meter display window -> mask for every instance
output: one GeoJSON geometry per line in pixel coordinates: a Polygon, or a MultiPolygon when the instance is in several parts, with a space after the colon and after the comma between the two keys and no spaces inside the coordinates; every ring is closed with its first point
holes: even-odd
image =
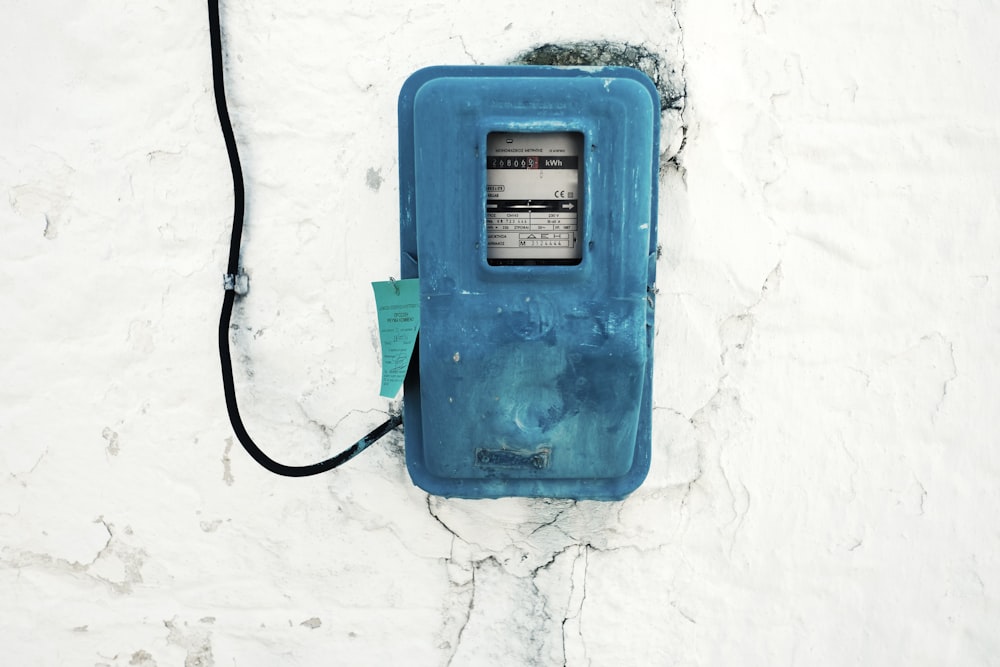
{"type": "Polygon", "coordinates": [[[580,198],[583,134],[576,132],[529,133],[492,132],[487,136],[486,167],[486,208],[487,260],[490,265],[573,265],[581,262],[580,198]]]}

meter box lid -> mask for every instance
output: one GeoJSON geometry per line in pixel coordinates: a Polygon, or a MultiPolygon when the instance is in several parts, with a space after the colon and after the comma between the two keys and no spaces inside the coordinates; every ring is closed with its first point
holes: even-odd
{"type": "Polygon", "coordinates": [[[407,469],[416,484],[435,495],[474,498],[524,496],[611,500],[624,497],[644,480],[650,463],[652,362],[660,98],[650,79],[632,68],[483,67],[432,67],[415,72],[404,84],[399,99],[399,120],[402,277],[419,279],[420,334],[403,390],[407,469]]]}

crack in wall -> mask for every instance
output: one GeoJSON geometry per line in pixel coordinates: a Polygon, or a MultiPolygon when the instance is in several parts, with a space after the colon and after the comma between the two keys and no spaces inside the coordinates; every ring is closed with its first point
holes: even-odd
{"type": "MultiPolygon", "coordinates": [[[[564,514],[568,510],[564,509],[560,509],[551,520],[540,524],[530,532],[529,537],[536,534],[544,529],[554,525],[564,514]]],[[[572,506],[576,505],[577,500],[572,500],[572,506]]]]}
{"type": "Polygon", "coordinates": [[[453,35],[450,39],[457,39],[461,45],[463,51],[470,61],[476,65],[482,65],[483,63],[475,58],[470,51],[465,41],[463,36],[459,34],[460,35],[453,35]]]}
{"type": "Polygon", "coordinates": [[[724,455],[734,438],[731,431],[748,418],[741,404],[741,397],[732,375],[747,367],[747,348],[754,334],[756,323],[756,310],[779,289],[783,278],[780,259],[765,277],[755,300],[739,312],[723,320],[718,329],[721,348],[718,360],[723,372],[718,378],[716,391],[706,404],[692,415],[690,422],[698,434],[697,453],[697,474],[688,484],[681,502],[681,508],[687,508],[693,488],[701,483],[707,471],[705,464],[709,459],[709,450],[714,451],[712,470],[718,474],[728,496],[732,517],[728,523],[732,528],[727,553],[731,558],[751,505],[751,493],[742,479],[731,479],[724,461],[724,455]],[[717,421],[728,425],[725,433],[716,432],[713,424],[717,421]],[[726,413],[725,419],[717,420],[719,413],[726,413]]]}
{"type": "Polygon", "coordinates": [[[745,0],[743,3],[743,15],[740,21],[745,25],[753,23],[759,28],[762,33],[766,33],[766,25],[763,13],[762,14],[757,5],[757,0],[745,0]]]}
{"type": "Polygon", "coordinates": [[[448,589],[442,604],[444,620],[440,630],[438,647],[444,654],[441,661],[453,665],[466,664],[472,655],[491,662],[531,665],[584,664],[588,662],[583,623],[588,594],[589,567],[592,552],[613,554],[627,550],[638,554],[660,552],[662,544],[647,548],[632,544],[602,545],[593,543],[593,538],[609,538],[622,519],[618,517],[624,503],[565,503],[536,499],[513,499],[494,501],[506,507],[500,510],[517,529],[498,523],[480,528],[482,522],[476,513],[484,509],[480,503],[441,499],[429,495],[425,498],[428,514],[452,538],[448,555],[441,560],[447,573],[448,589]],[[596,509],[603,518],[588,529],[586,523],[596,509]],[[487,654],[491,651],[504,652],[502,657],[487,654]],[[528,517],[514,518],[527,511],[528,517]],[[532,521],[540,513],[549,513],[532,521]]]}
{"type": "Polygon", "coordinates": [[[561,631],[563,658],[562,663],[563,667],[567,667],[569,663],[567,644],[567,626],[571,621],[575,624],[576,635],[584,661],[588,665],[590,661],[587,657],[586,644],[582,627],[583,610],[587,595],[587,574],[589,566],[589,555],[592,548],[588,543],[578,548],[577,556],[573,564],[570,583],[570,592],[566,612],[561,622],[561,631]],[[581,560],[583,561],[582,570],[579,576],[579,586],[577,582],[577,569],[581,560]],[[578,601],[574,605],[574,600],[578,587],[580,592],[578,601]]]}
{"type": "Polygon", "coordinates": [[[19,515],[22,510],[21,500],[28,486],[27,477],[34,473],[38,469],[42,462],[47,457],[49,450],[47,446],[38,456],[34,463],[28,469],[21,472],[8,472],[9,478],[20,490],[16,508],[12,511],[0,511],[0,516],[15,517],[19,515]]]}
{"type": "MultiPolygon", "coordinates": [[[[693,489],[700,481],[705,472],[704,467],[704,447],[699,444],[696,448],[696,471],[694,476],[686,483],[686,487],[680,502],[680,508],[682,512],[687,509],[693,489]]],[[[691,417],[689,421],[697,430],[696,418],[697,414],[691,417]]]]}
{"type": "MultiPolygon", "coordinates": [[[[742,354],[753,333],[756,322],[755,310],[764,303],[769,294],[779,289],[783,277],[781,268],[782,262],[779,260],[763,281],[758,296],[755,301],[739,312],[725,319],[719,327],[718,331],[722,349],[720,353],[720,366],[729,367],[730,355],[739,357],[738,362],[746,362],[742,354]]],[[[720,385],[727,376],[728,372],[720,378],[720,385]]]]}
{"type": "Polygon", "coordinates": [[[460,624],[453,644],[446,644],[446,648],[451,648],[451,652],[449,656],[446,664],[450,666],[460,650],[465,632],[471,620],[475,610],[476,588],[476,581],[477,567],[474,565],[470,570],[470,575],[468,583],[456,587],[453,581],[451,582],[454,591],[456,589],[461,594],[468,597],[468,602],[465,608],[465,612],[460,624]]]}
{"type": "Polygon", "coordinates": [[[914,475],[914,480],[919,488],[919,492],[918,513],[921,516],[925,514],[925,510],[924,505],[928,494],[926,489],[922,482],[914,475]]]}
{"type": "MultiPolygon", "coordinates": [[[[751,506],[751,499],[749,490],[745,484],[740,480],[744,502],[744,506],[741,511],[737,506],[737,499],[730,486],[730,490],[732,497],[732,510],[736,518],[734,519],[735,523],[730,540],[728,552],[728,556],[731,560],[737,539],[742,528],[751,506]]],[[[722,473],[725,475],[724,468],[722,473]]]]}
{"type": "Polygon", "coordinates": [[[688,613],[679,606],[676,601],[671,601],[670,604],[671,606],[679,615],[692,624],[697,624],[697,621],[688,613]]]}
{"type": "Polygon", "coordinates": [[[450,651],[446,664],[450,666],[459,652],[463,638],[475,608],[475,599],[477,564],[467,557],[463,564],[456,556],[456,546],[461,545],[464,551],[468,551],[468,543],[440,518],[432,507],[432,496],[428,494],[425,501],[428,513],[438,524],[451,535],[451,545],[449,556],[444,559],[449,583],[449,596],[451,604],[446,600],[445,621],[441,630],[442,634],[453,634],[455,638],[451,640],[444,638],[438,647],[450,651]],[[449,632],[449,626],[453,621],[449,612],[448,607],[463,607],[457,630],[449,632]]]}
{"type": "Polygon", "coordinates": [[[553,655],[560,652],[564,657],[565,627],[579,617],[582,600],[578,599],[584,586],[585,570],[579,570],[581,554],[597,548],[576,539],[556,525],[576,503],[552,508],[547,502],[545,509],[555,509],[555,514],[520,534],[506,530],[508,545],[498,552],[469,540],[444,520],[435,509],[432,497],[427,498],[428,514],[452,536],[452,547],[445,561],[450,589],[445,605],[444,639],[438,646],[448,652],[448,664],[461,663],[467,641],[482,642],[484,635],[492,633],[498,605],[512,604],[510,623],[518,630],[506,629],[503,634],[522,638],[512,650],[519,653],[519,663],[533,665],[552,664],[553,655]],[[522,572],[520,567],[533,556],[527,552],[516,554],[522,539],[545,540],[557,535],[565,537],[567,542],[551,549],[541,548],[542,559],[522,572]],[[489,602],[480,608],[478,602],[481,596],[489,602]],[[565,602],[558,600],[565,595],[565,602]],[[515,550],[514,557],[508,552],[515,550]]]}
{"type": "Polygon", "coordinates": [[[677,59],[680,64],[679,78],[682,87],[683,95],[679,105],[675,107],[679,120],[679,129],[681,137],[676,150],[672,155],[667,155],[668,151],[661,154],[661,168],[670,167],[674,168],[680,176],[683,184],[687,186],[687,170],[683,163],[684,152],[687,145],[689,130],[689,113],[687,101],[687,68],[684,25],[681,19],[680,13],[677,9],[676,2],[672,1],[670,10],[676,21],[678,30],[678,43],[679,53],[677,59]],[[666,161],[662,160],[666,155],[666,161]]]}
{"type": "Polygon", "coordinates": [[[860,465],[857,459],[848,447],[843,437],[839,437],[839,441],[844,452],[853,464],[853,468],[850,474],[849,479],[850,499],[849,497],[848,502],[852,502],[857,497],[856,482],[856,477],[860,470],[860,465]]]}
{"type": "Polygon", "coordinates": [[[950,383],[957,379],[958,375],[957,362],[956,364],[954,343],[949,340],[937,331],[932,334],[924,336],[922,340],[929,340],[934,337],[936,337],[947,346],[949,360],[951,367],[949,376],[945,378],[942,384],[940,399],[935,406],[932,417],[932,422],[936,422],[937,417],[948,395],[948,388],[950,383]]]}
{"type": "MultiPolygon", "coordinates": [[[[365,409],[351,409],[341,417],[332,425],[327,425],[312,416],[301,400],[296,402],[296,406],[299,410],[306,423],[318,432],[323,442],[324,451],[329,451],[336,446],[333,437],[339,426],[345,421],[356,415],[365,415],[376,414],[385,417],[390,416],[387,411],[375,408],[365,409]]],[[[308,392],[304,398],[308,396],[312,392],[308,392]]],[[[348,447],[347,442],[342,447],[348,447]]]]}

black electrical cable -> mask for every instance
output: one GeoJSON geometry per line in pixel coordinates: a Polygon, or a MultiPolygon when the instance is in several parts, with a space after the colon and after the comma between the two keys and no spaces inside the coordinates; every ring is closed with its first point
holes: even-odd
{"type": "Polygon", "coordinates": [[[229,338],[231,317],[237,290],[245,277],[241,274],[239,261],[245,205],[245,190],[239,157],[225,97],[219,5],[218,0],[208,0],[214,93],[219,120],[224,138],[232,173],[234,196],[234,212],[225,290],[219,326],[219,347],[224,390],[228,413],[235,434],[250,456],[266,469],[276,474],[292,477],[310,476],[330,470],[348,461],[389,432],[402,424],[402,417],[396,414],[348,448],[332,458],[311,465],[290,466],[279,463],[267,456],[254,442],[246,430],[240,415],[236,398],[229,338]]]}

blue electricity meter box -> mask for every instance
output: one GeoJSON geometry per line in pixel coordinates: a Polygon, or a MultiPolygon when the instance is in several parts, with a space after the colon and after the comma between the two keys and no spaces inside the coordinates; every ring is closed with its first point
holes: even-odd
{"type": "Polygon", "coordinates": [[[399,120],[402,277],[419,279],[420,332],[404,387],[405,452],[409,472],[416,485],[436,495],[472,498],[525,496],[612,500],[622,498],[641,484],[650,464],[653,324],[658,168],[659,96],[652,82],[638,70],[620,67],[581,68],[464,66],[426,68],[415,73],[404,83],[399,99],[399,120]]]}

